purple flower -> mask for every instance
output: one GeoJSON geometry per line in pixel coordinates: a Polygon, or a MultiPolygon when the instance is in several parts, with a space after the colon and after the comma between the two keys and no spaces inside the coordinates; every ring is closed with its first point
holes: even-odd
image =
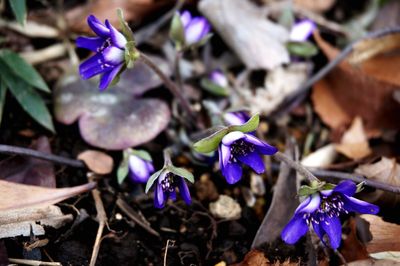
{"type": "Polygon", "coordinates": [[[166,202],[170,197],[174,202],[176,199],[176,188],[177,186],[180,193],[186,204],[191,205],[191,198],[189,189],[183,177],[174,174],[168,171],[163,171],[158,178],[155,188],[154,197],[154,204],[156,208],[163,208],[166,202]]]}
{"type": "Polygon", "coordinates": [[[313,21],[309,20],[302,20],[294,25],[291,30],[289,38],[290,41],[299,42],[303,42],[307,40],[313,32],[316,27],[315,23],[313,21]]]}
{"type": "Polygon", "coordinates": [[[263,142],[251,134],[246,134],[239,131],[235,131],[229,133],[223,137],[218,149],[219,153],[220,168],[224,176],[229,184],[233,184],[239,181],[242,175],[242,171],[241,162],[251,167],[256,173],[260,174],[265,171],[265,167],[261,155],[272,155],[277,152],[277,148],[263,142]]]}
{"type": "Polygon", "coordinates": [[[228,112],[223,114],[223,118],[225,123],[229,125],[241,125],[246,123],[250,118],[248,114],[242,111],[237,111],[235,112],[228,112]]]}
{"type": "Polygon", "coordinates": [[[184,29],[185,43],[188,47],[189,46],[198,42],[202,40],[209,33],[210,29],[210,25],[207,20],[203,17],[192,17],[192,16],[189,11],[185,11],[180,14],[181,21],[184,29]]]}
{"type": "Polygon", "coordinates": [[[342,230],[339,216],[344,213],[355,212],[370,214],[375,214],[379,212],[379,207],[375,205],[362,201],[352,197],[356,192],[357,188],[353,181],[346,180],[338,184],[334,189],[317,192],[307,197],[297,208],[293,217],[283,230],[281,236],[284,241],[289,244],[293,244],[299,240],[307,231],[311,224],[315,232],[324,244],[326,245],[323,239],[324,235],[327,234],[330,241],[330,245],[334,250],[340,246],[342,230]]]}
{"type": "Polygon", "coordinates": [[[107,88],[112,81],[120,71],[124,65],[125,47],[127,41],[123,34],[122,34],[111,25],[107,19],[104,24],[93,15],[90,15],[87,19],[87,21],[92,30],[96,33],[97,37],[78,37],[76,41],[77,47],[88,49],[96,53],[94,55],[79,65],[79,70],[80,74],[83,79],[89,79],[96,75],[101,75],[99,87],[101,91],[107,88]]]}
{"type": "Polygon", "coordinates": [[[139,183],[146,183],[151,175],[154,171],[154,167],[151,161],[145,160],[141,158],[138,156],[131,154],[129,157],[129,171],[132,181],[139,183]]]}
{"type": "Polygon", "coordinates": [[[209,79],[217,85],[221,87],[227,87],[228,85],[228,81],[226,77],[222,71],[220,70],[215,70],[211,72],[209,76],[209,79]]]}

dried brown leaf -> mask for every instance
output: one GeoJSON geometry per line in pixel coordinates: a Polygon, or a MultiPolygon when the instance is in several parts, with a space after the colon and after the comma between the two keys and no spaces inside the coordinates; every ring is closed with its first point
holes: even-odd
{"type": "Polygon", "coordinates": [[[369,253],[373,253],[387,251],[400,251],[400,242],[398,241],[398,237],[400,234],[400,225],[383,221],[381,217],[373,215],[369,215],[365,214],[360,217],[366,220],[370,223],[370,231],[373,236],[373,239],[367,243],[366,248],[369,253]]]}
{"type": "Polygon", "coordinates": [[[80,5],[73,9],[69,10],[66,14],[67,23],[70,29],[76,32],[92,33],[86,22],[86,18],[92,13],[102,21],[108,19],[112,25],[118,28],[119,26],[119,21],[116,12],[117,8],[121,8],[124,12],[125,20],[139,22],[149,14],[164,7],[173,5],[176,1],[170,0],[159,1],[153,0],[117,0],[109,1],[96,0],[92,1],[88,1],[85,5],[80,5]]]}
{"type": "MultiPolygon", "coordinates": [[[[357,173],[365,176],[370,179],[396,186],[400,186],[400,166],[395,159],[390,159],[383,156],[380,161],[372,164],[367,164],[361,165],[354,171],[357,173]]],[[[369,200],[373,202],[377,202],[378,201],[386,204],[389,206],[394,206],[400,202],[400,197],[396,194],[385,192],[380,190],[376,190],[375,192],[369,194],[369,200]]]]}
{"type": "MultiPolygon", "coordinates": [[[[0,172],[2,176],[0,179],[2,179],[13,182],[30,185],[34,185],[43,187],[56,188],[56,183],[53,164],[47,161],[46,161],[31,157],[22,157],[16,156],[4,161],[0,163],[0,172]]],[[[40,137],[32,143],[31,148],[39,151],[51,154],[50,144],[47,137],[42,136],[44,137],[40,137]]]]}
{"type": "Polygon", "coordinates": [[[248,68],[253,69],[272,69],[284,63],[289,63],[289,55],[285,45],[289,35],[287,30],[283,27],[266,19],[265,14],[261,9],[249,1],[237,0],[202,0],[199,4],[199,10],[209,19],[213,26],[225,41],[225,43],[231,47],[248,68]]]}
{"type": "Polygon", "coordinates": [[[92,189],[97,185],[93,182],[78,186],[66,188],[60,188],[58,189],[27,185],[20,184],[6,181],[0,180],[0,211],[4,211],[14,209],[30,208],[34,207],[51,205],[61,201],[92,189]]]}
{"type": "Polygon", "coordinates": [[[351,126],[344,134],[341,139],[341,143],[336,146],[336,150],[339,152],[352,159],[360,159],[368,155],[372,152],[370,148],[366,133],[364,129],[362,120],[360,117],[356,117],[353,121],[351,126]]]}
{"type": "MultiPolygon", "coordinates": [[[[349,125],[356,116],[360,116],[365,123],[365,127],[368,132],[384,129],[396,129],[400,128],[400,123],[398,123],[398,114],[400,111],[400,106],[393,98],[393,92],[400,89],[398,86],[380,80],[362,69],[355,67],[344,61],[322,80],[314,85],[312,94],[312,98],[315,109],[323,121],[332,128],[337,129],[344,126],[349,125]]],[[[339,54],[339,51],[321,38],[318,33],[315,36],[316,41],[327,57],[331,60],[339,54]]],[[[385,69],[386,64],[379,67],[385,69]]]]}
{"type": "Polygon", "coordinates": [[[335,4],[336,0],[294,0],[294,2],[295,4],[313,12],[323,12],[328,10],[335,4]]]}
{"type": "Polygon", "coordinates": [[[365,260],[355,261],[348,264],[350,266],[385,266],[400,265],[400,263],[392,260],[380,260],[372,259],[369,259],[365,260]]]}
{"type": "Polygon", "coordinates": [[[271,265],[271,264],[267,258],[265,256],[263,252],[256,250],[251,250],[251,251],[247,253],[244,259],[240,264],[240,266],[267,266],[271,265]]]}
{"type": "Polygon", "coordinates": [[[20,209],[4,211],[0,212],[0,238],[6,238],[18,236],[30,236],[31,232],[36,236],[45,234],[44,226],[49,226],[57,229],[69,222],[73,220],[73,215],[69,214],[68,215],[64,215],[59,207],[52,205],[49,206],[33,208],[20,209]]]}
{"type": "Polygon", "coordinates": [[[88,168],[95,173],[102,175],[108,174],[112,171],[114,163],[112,157],[107,154],[103,152],[92,150],[86,150],[78,155],[77,159],[84,161],[88,168]]]}
{"type": "Polygon", "coordinates": [[[343,256],[347,262],[348,262],[367,259],[369,258],[368,252],[364,244],[360,242],[360,241],[357,236],[356,222],[354,218],[350,218],[349,221],[348,226],[350,229],[350,233],[343,237],[343,243],[341,248],[340,251],[343,256]]]}

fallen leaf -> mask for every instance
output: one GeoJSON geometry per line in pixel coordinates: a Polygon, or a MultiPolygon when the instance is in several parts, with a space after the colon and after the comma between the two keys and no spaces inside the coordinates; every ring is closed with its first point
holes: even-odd
{"type": "Polygon", "coordinates": [[[266,77],[264,87],[257,88],[255,94],[250,90],[242,90],[246,101],[246,105],[250,106],[251,110],[251,113],[260,113],[267,115],[271,113],[283,102],[285,98],[296,90],[299,84],[301,84],[306,80],[311,69],[310,63],[292,63],[285,67],[277,67],[269,72],[266,77]]]}
{"type": "Polygon", "coordinates": [[[241,216],[241,211],[242,211],[240,206],[235,200],[228,196],[224,195],[220,195],[217,201],[210,203],[209,208],[212,215],[218,218],[220,218],[228,220],[235,220],[240,218],[241,216]]]}
{"type": "MultiPolygon", "coordinates": [[[[2,177],[1,179],[13,182],[30,185],[34,185],[43,187],[56,188],[56,183],[53,164],[48,161],[42,160],[32,157],[25,157],[15,156],[1,162],[0,165],[0,172],[2,177]]],[[[51,150],[49,142],[47,138],[43,136],[34,141],[30,148],[39,151],[51,154],[51,150]]]]}
{"type": "Polygon", "coordinates": [[[87,167],[92,171],[97,174],[103,175],[111,173],[114,165],[113,158],[107,154],[103,152],[92,150],[87,150],[77,155],[77,159],[84,161],[87,167]]]}
{"type": "Polygon", "coordinates": [[[72,214],[64,215],[59,207],[52,205],[49,206],[32,208],[19,209],[0,212],[0,239],[18,236],[30,236],[32,228],[33,235],[37,236],[46,234],[44,226],[48,226],[57,229],[74,219],[72,214]]]}
{"type": "Polygon", "coordinates": [[[319,13],[324,12],[328,10],[335,4],[336,0],[294,0],[294,3],[299,6],[304,8],[310,11],[319,13]]]}
{"type": "Polygon", "coordinates": [[[396,252],[389,251],[385,252],[371,253],[370,256],[375,259],[377,259],[384,260],[382,259],[392,260],[398,262],[400,262],[400,252],[398,251],[396,252]]]}
{"type": "MultiPolygon", "coordinates": [[[[390,159],[383,156],[380,161],[372,164],[367,164],[361,165],[355,169],[356,173],[363,175],[369,179],[379,181],[387,184],[396,186],[400,186],[400,166],[395,159],[390,159]]],[[[377,190],[374,192],[368,194],[368,200],[372,202],[377,202],[384,203],[386,207],[395,206],[400,202],[400,196],[396,194],[392,193],[385,192],[381,190],[377,190]]]]}
{"type": "Polygon", "coordinates": [[[0,198],[0,211],[12,210],[26,208],[30,208],[42,206],[46,206],[51,205],[84,192],[88,191],[92,189],[97,185],[93,182],[78,186],[66,188],[61,188],[57,189],[53,188],[48,188],[36,186],[26,185],[11,182],[0,180],[0,195],[2,195],[0,198]]]}
{"type": "Polygon", "coordinates": [[[340,251],[343,256],[347,262],[350,262],[360,260],[368,259],[369,255],[367,250],[364,244],[358,239],[357,234],[356,222],[354,218],[352,217],[348,220],[348,224],[346,227],[350,229],[350,232],[343,237],[343,240],[342,245],[340,251]]]}
{"type": "Polygon", "coordinates": [[[288,31],[282,26],[266,19],[265,14],[262,10],[250,1],[236,0],[201,0],[198,6],[200,12],[206,16],[224,40],[227,45],[231,47],[246,66],[250,69],[272,69],[285,63],[289,63],[289,55],[284,43],[288,40],[289,35],[288,31]],[[238,18],[247,18],[241,19],[238,24],[238,18]]]}
{"type": "Polygon", "coordinates": [[[124,12],[124,17],[126,21],[132,21],[139,22],[148,15],[162,8],[173,5],[176,1],[170,0],[159,1],[153,0],[120,0],[106,1],[97,0],[93,1],[88,1],[87,4],[77,6],[77,7],[70,10],[66,13],[66,18],[69,29],[78,32],[92,33],[86,22],[86,18],[92,13],[102,21],[108,19],[113,26],[119,28],[119,20],[116,13],[117,8],[121,8],[124,12]]]}
{"type": "Polygon", "coordinates": [[[301,164],[307,167],[323,168],[328,166],[332,164],[335,160],[337,156],[337,153],[334,144],[329,144],[327,145],[322,147],[309,154],[301,160],[301,164]]]}
{"type": "MultiPolygon", "coordinates": [[[[364,122],[367,132],[385,129],[396,129],[400,128],[400,123],[398,123],[398,114],[400,111],[400,105],[396,103],[392,96],[394,91],[399,90],[398,86],[381,81],[368,73],[357,67],[350,65],[348,62],[344,61],[327,75],[324,79],[314,85],[312,93],[312,100],[316,111],[323,121],[329,126],[335,130],[350,124],[356,116],[360,116],[364,122]]],[[[326,42],[316,33],[314,36],[319,46],[330,60],[336,57],[339,53],[339,51],[326,42]]],[[[380,69],[386,69],[387,65],[380,65],[380,69]]]]}
{"type": "Polygon", "coordinates": [[[357,160],[367,156],[372,152],[370,148],[367,136],[364,129],[362,120],[360,117],[356,117],[353,122],[349,129],[343,134],[340,144],[336,145],[336,150],[349,158],[357,160]]]}
{"type": "MultiPolygon", "coordinates": [[[[94,146],[111,150],[120,150],[146,143],[154,138],[167,127],[170,117],[170,111],[168,105],[164,102],[158,99],[138,99],[139,95],[152,88],[161,84],[161,81],[151,72],[145,72],[141,69],[140,65],[136,65],[132,71],[128,70],[121,78],[120,85],[112,87],[103,92],[99,92],[97,86],[94,82],[84,80],[74,75],[68,75],[60,80],[54,92],[54,108],[55,116],[58,121],[68,125],[79,119],[79,126],[82,137],[85,141],[94,146]]],[[[168,66],[165,62],[158,65],[162,68],[168,66]]],[[[163,62],[163,59],[159,59],[155,62],[163,62]]]]}
{"type": "Polygon", "coordinates": [[[362,218],[368,221],[370,225],[370,231],[373,236],[372,240],[366,244],[367,251],[370,253],[374,253],[386,251],[400,251],[400,242],[398,241],[398,237],[400,233],[400,225],[383,221],[381,217],[373,215],[364,214],[360,216],[362,218]]]}
{"type": "Polygon", "coordinates": [[[242,266],[267,266],[271,265],[271,264],[267,258],[265,256],[263,252],[256,250],[251,250],[251,251],[247,253],[244,259],[239,265],[242,266]]]}
{"type": "Polygon", "coordinates": [[[373,31],[386,28],[386,29],[390,28],[394,28],[400,25],[400,2],[396,1],[385,1],[379,10],[377,15],[375,19],[370,27],[371,29],[369,30],[373,31]]]}
{"type": "Polygon", "coordinates": [[[370,259],[366,259],[368,260],[355,261],[347,264],[350,266],[387,266],[396,265],[400,265],[400,263],[392,260],[382,260],[370,259]]]}
{"type": "MultiPolygon", "coordinates": [[[[280,170],[277,182],[275,186],[272,201],[267,213],[264,218],[255,236],[252,245],[252,249],[267,243],[269,244],[279,238],[284,227],[289,221],[299,203],[297,195],[297,184],[295,171],[287,166],[283,163],[281,163],[280,170]]],[[[291,142],[288,142],[286,149],[286,155],[291,158],[294,158],[294,148],[291,142]]]]}

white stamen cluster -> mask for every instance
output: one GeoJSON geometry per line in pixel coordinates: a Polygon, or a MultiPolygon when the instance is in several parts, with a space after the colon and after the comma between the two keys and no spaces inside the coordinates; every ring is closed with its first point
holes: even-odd
{"type": "Polygon", "coordinates": [[[169,172],[161,182],[161,186],[163,191],[172,193],[174,190],[174,181],[173,179],[174,175],[170,173],[169,172]]]}
{"type": "Polygon", "coordinates": [[[312,223],[319,224],[323,222],[327,225],[329,225],[329,223],[326,219],[326,218],[339,217],[342,213],[346,213],[347,215],[348,211],[344,208],[343,209],[344,204],[343,200],[342,200],[340,195],[332,195],[327,197],[321,195],[321,202],[319,208],[312,213],[305,213],[303,216],[304,220],[305,218],[308,225],[312,223]]]}
{"type": "Polygon", "coordinates": [[[231,153],[230,158],[230,162],[237,162],[237,160],[235,157],[239,155],[244,156],[248,155],[250,153],[255,151],[255,146],[252,144],[245,141],[241,139],[242,140],[238,140],[231,144],[230,149],[231,153]]]}

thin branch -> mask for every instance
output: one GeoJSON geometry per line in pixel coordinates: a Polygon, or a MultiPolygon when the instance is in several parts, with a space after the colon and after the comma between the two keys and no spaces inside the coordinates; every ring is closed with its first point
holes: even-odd
{"type": "Polygon", "coordinates": [[[298,105],[306,96],[306,92],[317,82],[323,78],[339,64],[353,51],[354,47],[362,41],[369,39],[379,38],[389,34],[397,33],[400,31],[400,27],[395,27],[397,28],[385,29],[376,31],[368,34],[364,37],[347,45],[339,54],[336,58],[331,61],[321,69],[308,80],[301,85],[292,95],[288,96],[282,104],[280,104],[273,116],[279,116],[283,114],[288,112],[298,105]]]}
{"type": "Polygon", "coordinates": [[[294,169],[300,174],[307,178],[310,182],[312,181],[316,181],[320,180],[305,167],[300,163],[293,160],[283,153],[282,153],[278,151],[277,153],[273,155],[273,157],[280,161],[285,163],[287,164],[294,169]]]}
{"type": "Polygon", "coordinates": [[[47,262],[34,260],[20,259],[14,258],[10,258],[8,259],[10,263],[13,263],[21,265],[41,266],[62,266],[62,264],[58,262],[47,262]]]}
{"type": "Polygon", "coordinates": [[[178,100],[185,111],[191,118],[194,118],[195,116],[194,112],[193,112],[189,102],[182,94],[179,89],[171,79],[165,75],[161,69],[154,63],[152,61],[149,57],[142,53],[140,53],[140,58],[144,64],[145,63],[148,66],[160,77],[164,84],[170,91],[178,100]]]}
{"type": "Polygon", "coordinates": [[[365,178],[364,176],[347,173],[340,172],[336,171],[331,171],[319,169],[308,169],[315,175],[322,178],[331,178],[343,180],[351,180],[357,183],[361,183],[362,182],[367,186],[386,191],[400,194],[400,187],[385,183],[365,178]]]}
{"type": "Polygon", "coordinates": [[[169,243],[171,242],[171,246],[173,246],[175,242],[176,241],[168,239],[166,245],[164,256],[163,265],[166,266],[167,266],[167,257],[168,249],[170,245],[169,243]]]}
{"type": "Polygon", "coordinates": [[[15,155],[27,156],[45,160],[48,161],[59,164],[66,165],[78,168],[84,168],[86,167],[84,163],[82,161],[73,159],[66,158],[64,157],[51,154],[42,152],[36,150],[8,145],[6,145],[0,144],[0,153],[4,154],[15,155]]]}
{"type": "MultiPolygon", "coordinates": [[[[100,191],[96,188],[92,190],[92,195],[94,199],[97,213],[97,217],[99,224],[99,225],[95,241],[93,248],[90,264],[88,265],[92,266],[95,266],[97,259],[100,247],[103,231],[105,226],[107,222],[107,217],[101,197],[100,191]]],[[[90,175],[88,179],[92,182],[94,180],[94,176],[90,175]]]]}

